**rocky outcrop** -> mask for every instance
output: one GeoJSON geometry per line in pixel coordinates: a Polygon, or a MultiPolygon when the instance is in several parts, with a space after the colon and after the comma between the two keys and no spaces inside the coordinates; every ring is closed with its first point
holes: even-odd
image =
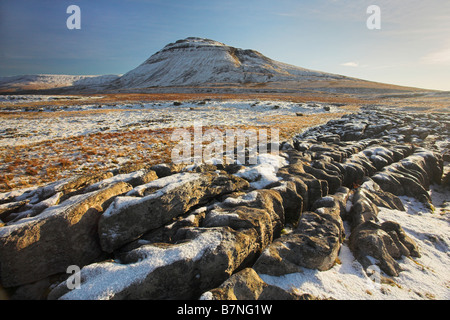
{"type": "Polygon", "coordinates": [[[102,254],[98,240],[97,231],[97,223],[104,209],[109,203],[112,198],[131,190],[131,186],[122,181],[107,188],[72,197],[61,204],[50,207],[37,216],[0,228],[0,269],[1,283],[6,287],[16,286],[36,281],[53,274],[66,271],[67,266],[72,265],[82,266],[92,262],[102,254]]]}
{"type": "Polygon", "coordinates": [[[416,245],[412,239],[408,237],[402,228],[398,223],[391,221],[386,221],[379,225],[377,216],[379,206],[397,210],[405,210],[400,199],[394,195],[383,191],[380,188],[374,181],[369,178],[363,185],[354,192],[352,202],[352,206],[348,216],[351,227],[351,234],[349,238],[349,246],[355,256],[366,269],[373,264],[373,258],[377,260],[380,269],[390,276],[397,276],[401,269],[395,259],[399,259],[403,256],[421,257],[416,245]]]}
{"type": "Polygon", "coordinates": [[[206,173],[180,173],[144,184],[135,188],[124,197],[117,197],[109,208],[102,216],[99,222],[99,230],[100,242],[104,251],[111,252],[123,245],[139,237],[146,232],[159,227],[169,222],[174,218],[186,212],[194,206],[204,204],[215,197],[248,187],[248,182],[238,177],[210,172],[206,173]]]}
{"type": "Polygon", "coordinates": [[[120,263],[116,261],[98,263],[90,265],[82,269],[81,289],[70,291],[64,281],[50,293],[49,299],[61,298],[66,299],[190,299],[198,297],[202,292],[219,285],[222,281],[226,280],[243,261],[252,249],[251,243],[254,235],[237,232],[228,228],[191,228],[185,231],[184,240],[181,244],[154,244],[144,245],[121,255],[120,263]]]}
{"type": "MultiPolygon", "coordinates": [[[[382,112],[364,111],[311,129],[281,145],[280,156],[274,156],[273,176],[264,181],[263,176],[255,174],[257,167],[238,164],[189,166],[162,164],[149,168],[145,165],[125,168],[93,177],[79,177],[60,181],[42,187],[0,194],[0,284],[17,292],[15,297],[62,299],[229,299],[312,299],[309,295],[298,295],[264,283],[260,275],[277,276],[300,272],[304,267],[324,271],[333,268],[344,240],[365,269],[376,262],[386,275],[397,276],[401,271],[397,260],[403,256],[419,257],[418,247],[397,222],[389,221],[379,222],[378,213],[380,207],[404,211],[403,203],[398,196],[409,195],[429,204],[428,190],[431,183],[441,183],[443,157],[425,139],[425,133],[414,126],[414,118],[382,112]],[[66,268],[74,264],[81,268],[81,287],[77,290],[69,290],[66,281],[66,268]],[[345,230],[344,222],[348,223],[350,230],[345,230]]],[[[436,133],[442,134],[443,127],[435,126],[436,133]]]]}
{"type": "Polygon", "coordinates": [[[395,259],[399,259],[403,256],[408,256],[420,257],[416,244],[409,237],[405,236],[405,232],[397,223],[390,221],[385,222],[380,225],[370,221],[366,221],[357,226],[352,232],[349,239],[349,246],[355,256],[366,269],[375,263],[370,258],[376,259],[376,263],[382,271],[391,276],[397,276],[401,269],[395,259]]]}
{"type": "Polygon", "coordinates": [[[262,254],[256,262],[253,268],[259,273],[278,276],[289,273],[300,272],[302,267],[321,270],[322,271],[327,270],[332,267],[337,257],[342,242],[344,238],[344,232],[343,223],[341,217],[341,210],[345,210],[345,205],[349,190],[346,187],[335,195],[324,197],[317,200],[314,204],[315,212],[303,212],[298,225],[291,233],[281,237],[273,242],[262,254]]]}
{"type": "Polygon", "coordinates": [[[443,162],[442,158],[437,158],[433,153],[418,147],[412,155],[398,162],[385,167],[382,171],[372,176],[372,178],[382,189],[400,196],[403,195],[414,197],[427,204],[431,199],[427,191],[431,182],[440,184],[442,175],[443,166],[443,162]]]}
{"type": "Polygon", "coordinates": [[[299,295],[282,289],[276,286],[270,285],[264,282],[255,271],[253,268],[247,268],[233,275],[217,288],[206,292],[199,298],[203,300],[314,300],[315,298],[308,294],[299,295]]]}

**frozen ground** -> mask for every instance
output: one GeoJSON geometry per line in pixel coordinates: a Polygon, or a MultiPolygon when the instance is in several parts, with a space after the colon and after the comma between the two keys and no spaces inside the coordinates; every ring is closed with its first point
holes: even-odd
{"type": "MultiPolygon", "coordinates": [[[[115,132],[119,131],[189,127],[193,125],[195,121],[200,122],[202,126],[213,126],[268,125],[270,117],[283,115],[294,116],[298,113],[307,114],[312,114],[328,112],[336,112],[340,109],[333,105],[305,104],[277,101],[237,101],[217,101],[185,102],[180,105],[176,105],[172,102],[102,105],[98,104],[63,106],[56,106],[41,107],[31,114],[26,108],[10,108],[6,109],[16,112],[14,116],[3,109],[6,115],[0,118],[0,146],[6,146],[23,145],[42,141],[101,132],[115,132]]],[[[43,98],[36,96],[29,96],[30,101],[43,98]]]]}
{"type": "MultiPolygon", "coordinates": [[[[24,104],[22,103],[43,101],[45,102],[71,100],[78,100],[76,101],[85,100],[89,100],[103,98],[100,96],[83,96],[69,95],[65,96],[57,95],[59,96],[39,95],[0,95],[0,103],[5,103],[5,105],[24,104]]],[[[15,111],[18,109],[7,109],[10,111],[15,111]]]]}
{"type": "MultiPolygon", "coordinates": [[[[304,268],[302,273],[296,273],[278,277],[260,275],[265,282],[299,293],[309,293],[322,298],[331,298],[341,300],[352,300],[379,299],[394,300],[429,299],[450,300],[450,248],[450,191],[438,186],[432,186],[430,192],[435,208],[434,212],[426,208],[423,204],[412,198],[406,197],[400,197],[407,211],[403,212],[380,207],[379,218],[381,222],[390,220],[400,223],[406,232],[418,245],[421,254],[420,258],[403,258],[399,263],[403,270],[398,277],[388,279],[384,273],[378,273],[376,268],[370,277],[365,273],[360,263],[356,260],[345,242],[342,246],[339,256],[340,264],[336,264],[332,269],[323,272],[304,268]]],[[[346,230],[349,230],[349,226],[345,224],[346,230]]]]}

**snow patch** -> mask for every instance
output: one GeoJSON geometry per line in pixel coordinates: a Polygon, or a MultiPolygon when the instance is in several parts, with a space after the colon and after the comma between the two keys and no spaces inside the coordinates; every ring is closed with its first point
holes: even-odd
{"type": "MultiPolygon", "coordinates": [[[[448,270],[450,263],[450,221],[449,212],[434,213],[414,198],[402,196],[401,199],[405,207],[406,212],[381,207],[378,216],[380,223],[387,221],[394,221],[399,223],[408,235],[417,243],[421,256],[420,258],[410,258],[404,257],[398,261],[403,270],[398,277],[392,277],[389,283],[385,281],[372,281],[377,279],[372,275],[368,276],[361,265],[355,258],[345,242],[341,247],[339,258],[341,263],[326,271],[321,271],[302,268],[302,272],[290,274],[278,277],[260,274],[261,278],[268,283],[299,294],[308,293],[321,298],[333,298],[339,300],[396,300],[429,299],[450,300],[450,274],[448,270]]],[[[447,205],[444,199],[450,199],[450,192],[433,185],[430,193],[435,204],[447,205]]],[[[349,225],[344,223],[347,238],[350,234],[349,225]]],[[[382,276],[388,277],[382,272],[382,276]]]]}
{"type": "Polygon", "coordinates": [[[149,200],[158,198],[170,191],[188,182],[199,179],[201,175],[197,173],[184,172],[161,178],[136,187],[123,196],[116,197],[112,203],[103,214],[103,216],[108,217],[119,213],[127,208],[149,200]],[[150,194],[144,196],[147,190],[151,190],[150,194]]]}
{"type": "Polygon", "coordinates": [[[266,154],[262,154],[257,156],[257,164],[251,166],[245,167],[237,172],[235,175],[239,177],[243,178],[249,181],[251,186],[256,189],[262,189],[270,184],[281,180],[281,178],[276,176],[276,174],[280,168],[288,164],[288,161],[283,157],[278,155],[266,154]]]}
{"type": "Polygon", "coordinates": [[[107,262],[91,264],[81,269],[81,277],[82,281],[80,289],[71,291],[62,296],[60,299],[65,300],[108,300],[113,298],[117,293],[134,284],[142,283],[153,271],[159,268],[170,265],[178,261],[187,260],[197,261],[204,256],[205,252],[213,250],[219,246],[222,240],[222,236],[220,232],[216,231],[203,233],[193,240],[179,245],[174,245],[168,248],[159,248],[152,245],[146,245],[134,250],[146,258],[134,263],[125,265],[115,262],[107,262]]]}

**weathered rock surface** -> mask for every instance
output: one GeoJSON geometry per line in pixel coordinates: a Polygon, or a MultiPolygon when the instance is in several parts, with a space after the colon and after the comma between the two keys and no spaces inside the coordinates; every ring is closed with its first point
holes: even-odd
{"type": "Polygon", "coordinates": [[[173,245],[165,244],[159,244],[144,245],[122,256],[120,263],[115,261],[92,264],[81,270],[81,289],[70,291],[63,282],[50,293],[49,299],[134,299],[190,299],[198,297],[201,293],[219,285],[224,281],[239,267],[249,254],[254,235],[248,235],[225,227],[223,228],[190,228],[186,230],[185,242],[173,245]]]}
{"type": "Polygon", "coordinates": [[[33,282],[59,272],[65,272],[68,265],[77,265],[82,266],[92,262],[101,254],[101,250],[96,232],[98,220],[105,207],[113,197],[131,190],[131,186],[125,183],[118,183],[108,188],[81,195],[75,196],[55,206],[50,207],[35,217],[21,220],[15,224],[0,228],[0,275],[3,286],[10,287],[33,282]]]}
{"type": "Polygon", "coordinates": [[[59,192],[66,194],[70,194],[75,191],[102,180],[109,178],[114,175],[110,172],[109,172],[92,175],[83,175],[57,181],[41,187],[24,189],[24,190],[13,191],[0,195],[0,203],[3,203],[17,201],[29,201],[30,204],[34,204],[49,198],[59,192]]]}
{"type": "Polygon", "coordinates": [[[349,239],[349,246],[357,259],[366,268],[374,264],[370,257],[375,258],[381,270],[391,276],[397,276],[401,269],[395,259],[399,259],[403,256],[420,256],[418,252],[416,244],[409,238],[400,239],[399,234],[404,236],[404,231],[397,223],[389,221],[379,225],[371,221],[366,221],[357,226],[352,232],[349,239]],[[395,229],[390,226],[395,225],[395,229]]]}
{"type": "Polygon", "coordinates": [[[254,270],[250,268],[247,268],[233,275],[218,287],[210,291],[204,293],[199,299],[206,300],[311,300],[316,299],[312,296],[307,294],[299,295],[282,289],[276,286],[270,285],[264,282],[254,270]]]}
{"type": "Polygon", "coordinates": [[[427,191],[431,182],[440,184],[443,171],[443,159],[435,154],[429,151],[419,148],[410,156],[398,162],[386,167],[380,172],[372,176],[372,179],[384,190],[400,196],[403,195],[414,197],[425,203],[430,202],[431,199],[427,191]]]}
{"type": "Polygon", "coordinates": [[[398,264],[395,260],[399,259],[403,256],[410,256],[419,257],[420,255],[417,247],[413,240],[407,236],[401,226],[397,222],[387,221],[377,225],[378,206],[383,206],[392,209],[405,211],[399,198],[389,193],[381,191],[379,187],[374,181],[367,179],[367,181],[353,193],[352,207],[348,215],[348,219],[351,227],[351,234],[349,238],[349,246],[357,259],[366,268],[374,264],[371,258],[376,259],[378,266],[387,274],[396,277],[401,270],[398,264]]]}
{"type": "Polygon", "coordinates": [[[301,272],[301,267],[322,270],[327,270],[332,267],[337,257],[342,242],[344,238],[344,232],[343,223],[341,217],[341,210],[345,210],[345,204],[347,200],[349,190],[345,187],[337,195],[325,197],[317,200],[314,204],[315,212],[303,212],[298,225],[292,233],[283,236],[273,242],[262,254],[252,267],[259,273],[277,276],[290,273],[301,272]]]}
{"type": "Polygon", "coordinates": [[[99,234],[101,246],[105,252],[111,252],[130,241],[135,240],[146,232],[160,227],[169,222],[174,218],[185,213],[194,206],[204,204],[211,199],[218,196],[240,190],[248,187],[248,182],[238,177],[213,172],[207,173],[189,173],[185,172],[162,178],[140,186],[130,191],[126,197],[117,197],[109,208],[102,216],[99,222],[99,234]]]}
{"type": "Polygon", "coordinates": [[[158,179],[158,177],[155,171],[143,168],[137,171],[131,172],[126,172],[129,170],[119,170],[117,175],[111,177],[92,184],[88,186],[81,191],[85,192],[89,192],[107,187],[118,182],[126,182],[134,187],[145,184],[158,179]]]}

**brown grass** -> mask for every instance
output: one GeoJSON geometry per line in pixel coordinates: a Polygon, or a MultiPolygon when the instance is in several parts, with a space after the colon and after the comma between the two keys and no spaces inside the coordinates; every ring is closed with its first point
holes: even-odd
{"type": "MultiPolygon", "coordinates": [[[[121,104],[141,102],[185,101],[197,101],[207,99],[234,100],[238,99],[241,100],[278,101],[289,101],[299,103],[304,103],[312,101],[320,103],[334,103],[357,104],[367,103],[366,100],[344,95],[339,96],[333,95],[325,95],[320,93],[310,94],[309,95],[301,94],[272,93],[232,94],[196,93],[165,93],[161,94],[151,93],[123,93],[119,94],[100,94],[98,99],[77,100],[77,105],[98,104],[121,104]]],[[[24,108],[29,108],[49,106],[70,106],[74,104],[74,100],[58,100],[54,101],[39,101],[13,104],[14,106],[24,108]]],[[[51,113],[44,115],[47,112],[39,113],[43,116],[47,116],[52,117],[51,113]]],[[[67,114],[76,113],[79,111],[67,111],[67,114]]],[[[92,95],[79,94],[78,96],[82,96],[91,97],[92,95]]],[[[99,110],[91,110],[91,112],[103,112],[100,108],[99,110]]]]}
{"type": "MultiPolygon", "coordinates": [[[[10,190],[48,183],[62,178],[69,177],[76,173],[95,173],[119,167],[125,165],[127,161],[134,163],[145,163],[149,165],[171,161],[171,152],[177,143],[170,139],[174,128],[112,132],[101,132],[93,134],[45,141],[24,146],[12,146],[0,147],[0,192],[5,192],[10,190]]],[[[357,110],[361,101],[357,99],[342,97],[334,100],[329,97],[318,99],[314,96],[309,96],[278,94],[253,94],[245,95],[223,94],[109,94],[100,99],[96,99],[94,103],[104,104],[111,103],[124,103],[150,101],[169,101],[176,100],[180,101],[210,99],[247,99],[268,100],[287,100],[295,102],[308,102],[313,100],[317,102],[344,103],[349,103],[340,113],[324,113],[317,115],[306,115],[302,117],[291,116],[263,117],[257,120],[264,125],[228,127],[228,129],[262,129],[278,128],[281,142],[311,126],[322,124],[331,119],[338,118],[348,112],[357,110]]],[[[37,118],[52,117],[68,117],[86,113],[116,112],[99,109],[86,111],[36,112],[0,112],[0,118],[17,117],[37,118]]],[[[60,105],[73,104],[73,101],[57,100],[50,103],[60,105]]],[[[49,102],[35,102],[25,106],[50,105],[49,102]]],[[[203,127],[204,131],[211,129],[226,130],[226,127],[203,127]]],[[[85,103],[93,103],[92,100],[85,103]]]]}
{"type": "MultiPolygon", "coordinates": [[[[0,147],[0,163],[4,164],[0,169],[0,192],[5,192],[10,190],[48,183],[63,178],[69,177],[76,173],[95,173],[119,167],[129,161],[136,163],[157,164],[171,161],[171,152],[178,141],[171,141],[172,132],[176,128],[166,128],[166,129],[97,133],[84,136],[79,136],[36,143],[26,146],[0,147]]],[[[278,128],[281,142],[308,127],[321,124],[331,119],[340,117],[343,113],[330,114],[310,115],[302,117],[293,117],[283,116],[264,119],[267,125],[251,126],[203,127],[203,131],[211,129],[216,129],[223,132],[227,129],[266,129],[270,139],[271,128],[278,128]]],[[[194,128],[188,128],[191,132],[194,128]]]]}

